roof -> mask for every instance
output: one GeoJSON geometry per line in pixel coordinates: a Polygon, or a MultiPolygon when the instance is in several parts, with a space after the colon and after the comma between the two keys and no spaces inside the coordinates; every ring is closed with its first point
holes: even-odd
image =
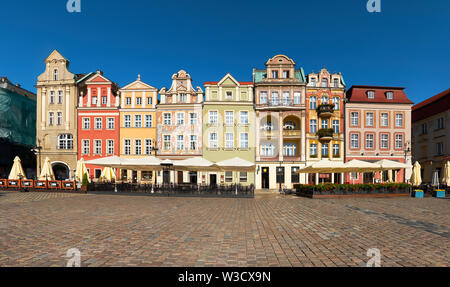
{"type": "Polygon", "coordinates": [[[372,86],[366,85],[353,85],[347,92],[347,98],[349,103],[355,102],[374,103],[379,103],[402,104],[413,104],[412,100],[409,100],[404,91],[405,88],[401,87],[372,86]],[[375,95],[373,99],[369,99],[367,95],[367,91],[374,91],[375,95]],[[393,92],[393,99],[391,100],[386,98],[386,92],[393,92]]]}
{"type": "MultiPolygon", "coordinates": [[[[239,81],[239,84],[242,85],[253,85],[253,82],[243,82],[239,81]]],[[[204,85],[216,85],[220,82],[204,82],[204,85]]]]}
{"type": "Polygon", "coordinates": [[[424,107],[433,103],[445,97],[450,96],[450,89],[448,89],[436,95],[421,102],[413,106],[412,109],[413,111],[424,107]]]}

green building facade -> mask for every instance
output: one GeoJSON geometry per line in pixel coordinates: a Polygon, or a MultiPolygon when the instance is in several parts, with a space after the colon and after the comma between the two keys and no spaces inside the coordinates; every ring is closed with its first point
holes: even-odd
{"type": "MultiPolygon", "coordinates": [[[[238,157],[246,161],[255,162],[255,116],[253,96],[253,82],[237,82],[229,73],[218,82],[205,82],[204,85],[206,90],[203,111],[203,157],[213,162],[217,162],[238,157]]],[[[209,184],[228,184],[254,185],[255,181],[254,173],[232,171],[234,172],[210,172],[204,176],[202,181],[209,184]]]]}

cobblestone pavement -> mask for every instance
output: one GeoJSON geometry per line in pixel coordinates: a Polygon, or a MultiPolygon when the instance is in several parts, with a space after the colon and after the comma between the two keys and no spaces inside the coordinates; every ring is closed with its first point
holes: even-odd
{"type": "Polygon", "coordinates": [[[426,198],[422,199],[406,198],[336,199],[314,200],[274,194],[257,195],[254,199],[189,198],[175,198],[142,196],[39,193],[0,193],[0,266],[66,266],[66,251],[71,248],[78,248],[81,252],[81,266],[364,266],[368,260],[367,252],[368,248],[378,248],[381,252],[381,266],[450,266],[450,201],[445,199],[426,198]]]}

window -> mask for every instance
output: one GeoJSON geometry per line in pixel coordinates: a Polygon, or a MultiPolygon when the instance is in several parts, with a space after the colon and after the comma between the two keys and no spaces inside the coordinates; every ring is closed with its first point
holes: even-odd
{"type": "Polygon", "coordinates": [[[444,118],[439,118],[437,119],[436,120],[436,126],[435,130],[443,129],[444,127],[444,118]]]}
{"type": "Polygon", "coordinates": [[[366,148],[369,149],[373,149],[374,147],[374,134],[366,134],[366,148]]]}
{"type": "Polygon", "coordinates": [[[326,96],[322,96],[321,100],[321,104],[328,104],[329,100],[330,99],[326,96]]]}
{"type": "Polygon", "coordinates": [[[339,79],[336,78],[332,81],[334,81],[334,87],[337,88],[339,87],[339,79]]]}
{"type": "Polygon", "coordinates": [[[141,180],[143,180],[152,181],[153,177],[153,172],[151,171],[141,171],[141,180]]]}
{"type": "Polygon", "coordinates": [[[354,149],[358,149],[359,147],[359,135],[357,134],[351,134],[351,148],[354,149]]]}
{"type": "Polygon", "coordinates": [[[50,91],[50,96],[49,101],[50,99],[50,104],[54,104],[55,100],[55,95],[54,91],[50,91]]]}
{"type": "Polygon", "coordinates": [[[311,144],[310,147],[310,154],[312,157],[316,157],[317,155],[317,144],[311,144]]]}
{"type": "Polygon", "coordinates": [[[97,97],[95,96],[93,97],[92,98],[92,105],[97,105],[97,97]]]}
{"type": "Polygon", "coordinates": [[[340,145],[338,144],[333,144],[333,157],[339,157],[340,155],[340,145]]]}
{"type": "Polygon", "coordinates": [[[232,126],[234,123],[234,112],[232,111],[226,111],[225,114],[225,124],[228,126],[232,126]]]}
{"type": "Polygon", "coordinates": [[[232,100],[233,96],[233,93],[231,91],[227,91],[226,94],[226,99],[228,100],[232,100]]]}
{"type": "Polygon", "coordinates": [[[282,102],[282,104],[286,106],[290,105],[290,93],[288,91],[284,91],[282,95],[283,104],[282,102]]]}
{"type": "Polygon", "coordinates": [[[197,123],[197,114],[195,113],[191,113],[189,114],[190,120],[190,125],[196,125],[197,123]]]}
{"type": "Polygon", "coordinates": [[[125,115],[124,118],[124,122],[126,128],[127,126],[127,128],[131,127],[131,115],[125,115]]]}
{"type": "Polygon", "coordinates": [[[295,143],[284,143],[283,146],[283,156],[290,157],[296,156],[297,146],[295,143]]]}
{"type": "Polygon", "coordinates": [[[398,114],[395,115],[395,119],[396,127],[403,127],[403,114],[398,113],[398,114]]]}
{"type": "Polygon", "coordinates": [[[191,135],[190,138],[190,149],[192,150],[196,150],[197,148],[197,135],[191,135]]]}
{"type": "Polygon", "coordinates": [[[101,140],[94,140],[94,154],[99,155],[103,154],[102,153],[102,147],[101,140]]]}
{"type": "Polygon", "coordinates": [[[217,124],[218,122],[218,112],[216,111],[209,111],[209,124],[217,124]]]}
{"type": "Polygon", "coordinates": [[[335,134],[339,134],[340,132],[340,121],[338,120],[333,120],[333,129],[335,134]]]}
{"type": "Polygon", "coordinates": [[[328,80],[326,78],[322,78],[322,87],[328,87],[328,80]]]}
{"type": "Polygon", "coordinates": [[[294,92],[294,104],[298,105],[301,104],[301,96],[300,92],[294,92]]]}
{"type": "Polygon", "coordinates": [[[54,125],[54,112],[49,112],[49,125],[52,126],[54,125]]]}
{"type": "Polygon", "coordinates": [[[63,102],[63,91],[58,91],[58,104],[62,104],[63,102]]]}
{"type": "Polygon", "coordinates": [[[288,77],[289,79],[289,70],[284,70],[283,73],[283,78],[287,79],[288,77]]]}
{"type": "Polygon", "coordinates": [[[424,122],[421,126],[421,134],[427,134],[427,124],[425,123],[424,122]]]}
{"type": "Polygon", "coordinates": [[[367,95],[368,99],[374,99],[375,97],[375,92],[373,91],[367,91],[367,95]]]}
{"type": "Polygon", "coordinates": [[[299,170],[299,167],[291,167],[291,183],[299,183],[299,173],[296,172],[299,170]]]}
{"type": "Polygon", "coordinates": [[[327,144],[322,144],[322,156],[324,157],[328,157],[329,153],[329,145],[327,144]]]}
{"type": "Polygon", "coordinates": [[[145,115],[145,127],[149,128],[153,126],[152,115],[145,115]]]}
{"type": "Polygon", "coordinates": [[[263,91],[261,92],[260,93],[260,104],[267,104],[267,92],[263,91]]]}
{"type": "Polygon", "coordinates": [[[240,182],[247,182],[247,172],[240,172],[240,182]]]}
{"type": "Polygon", "coordinates": [[[135,151],[135,155],[141,155],[142,151],[142,143],[141,139],[135,139],[134,143],[135,151]]]}
{"type": "Polygon", "coordinates": [[[147,97],[147,105],[151,106],[153,101],[151,100],[154,98],[150,97],[147,97]]]}
{"type": "Polygon", "coordinates": [[[178,96],[178,102],[182,102],[180,103],[186,102],[187,98],[187,97],[185,93],[180,93],[178,96]]]}
{"type": "Polygon", "coordinates": [[[95,118],[95,129],[101,130],[102,128],[102,118],[95,118]]]}
{"type": "Polygon", "coordinates": [[[388,100],[392,100],[393,98],[393,92],[389,91],[390,92],[386,92],[386,97],[388,100]]]}
{"type": "Polygon", "coordinates": [[[176,146],[177,150],[183,150],[184,148],[184,136],[182,135],[177,135],[177,139],[176,146]]]}
{"type": "Polygon", "coordinates": [[[226,133],[225,136],[225,148],[232,149],[230,148],[234,148],[234,134],[232,133],[226,133]]]}
{"type": "Polygon", "coordinates": [[[278,105],[279,101],[278,92],[272,92],[272,96],[271,101],[273,105],[278,105]]]}
{"type": "Polygon", "coordinates": [[[265,143],[261,144],[261,155],[264,156],[274,156],[275,154],[275,145],[271,143],[265,143]]]}
{"type": "Polygon", "coordinates": [[[185,121],[185,114],[183,113],[176,113],[176,124],[179,125],[184,125],[185,121]]]}
{"type": "Polygon", "coordinates": [[[126,97],[126,105],[131,105],[131,97],[126,97]]]}
{"type": "Polygon", "coordinates": [[[142,116],[140,115],[135,115],[134,124],[135,127],[138,128],[142,127],[142,116]]]}
{"type": "Polygon", "coordinates": [[[230,183],[233,181],[233,172],[231,171],[226,171],[225,174],[225,182],[230,183]]]}
{"type": "Polygon", "coordinates": [[[358,180],[359,176],[359,173],[357,172],[351,172],[350,175],[350,179],[353,180],[358,180]]]}
{"type": "Polygon", "coordinates": [[[388,149],[389,145],[389,135],[387,134],[381,134],[381,139],[380,148],[383,149],[388,149]]]}
{"type": "Polygon", "coordinates": [[[315,96],[311,96],[313,97],[310,97],[310,108],[311,110],[315,110],[317,107],[317,98],[315,96]]]}
{"type": "Polygon", "coordinates": [[[311,78],[311,86],[315,87],[316,85],[316,78],[311,78]]]}
{"type": "Polygon", "coordinates": [[[249,122],[249,116],[248,111],[240,111],[240,124],[245,125],[247,125],[249,122]]]}
{"type": "Polygon", "coordinates": [[[111,130],[115,128],[115,119],[113,118],[107,118],[107,129],[110,129],[111,130]]]}
{"type": "Polygon", "coordinates": [[[374,125],[374,113],[370,112],[366,113],[366,125],[370,127],[373,127],[374,125]]]}
{"type": "Polygon", "coordinates": [[[171,146],[171,136],[169,135],[164,135],[163,138],[163,149],[166,150],[170,150],[171,146]]]}
{"type": "Polygon", "coordinates": [[[321,126],[322,129],[328,129],[328,120],[326,119],[322,119],[321,126]]]}
{"type": "Polygon", "coordinates": [[[125,139],[124,142],[124,154],[126,155],[130,155],[131,153],[131,140],[129,139],[125,139]]]}
{"type": "Polygon", "coordinates": [[[209,138],[209,142],[208,146],[211,148],[217,148],[218,146],[218,140],[217,133],[210,133],[209,138]]]}
{"type": "Polygon", "coordinates": [[[316,119],[312,119],[311,121],[310,119],[310,133],[316,133],[317,131],[317,121],[316,119]]]}
{"type": "Polygon", "coordinates": [[[351,126],[358,126],[359,124],[359,113],[357,112],[351,112],[351,126]]]}
{"type": "Polygon", "coordinates": [[[402,149],[403,147],[403,136],[404,135],[399,134],[395,135],[395,148],[398,149],[402,149]]]}
{"type": "Polygon", "coordinates": [[[145,139],[145,154],[147,155],[151,155],[152,153],[153,143],[151,139],[145,139]]]}
{"type": "Polygon", "coordinates": [[[248,133],[241,133],[240,136],[240,148],[244,149],[248,149],[249,145],[248,144],[248,133]]]}
{"type": "Polygon", "coordinates": [[[57,125],[61,125],[62,123],[62,112],[57,112],[57,125]]]}
{"type": "Polygon", "coordinates": [[[163,117],[163,121],[164,125],[171,125],[171,113],[164,113],[163,117]]]}
{"type": "Polygon", "coordinates": [[[137,97],[136,100],[136,105],[142,105],[142,98],[141,97],[137,97]]]}
{"type": "Polygon", "coordinates": [[[54,81],[58,81],[59,77],[58,76],[58,69],[54,69],[53,74],[53,79],[54,81]]]}
{"type": "Polygon", "coordinates": [[[90,118],[83,118],[82,121],[83,121],[83,125],[82,125],[84,130],[89,130],[90,128],[90,118]]]}
{"type": "Polygon", "coordinates": [[[274,79],[278,78],[278,71],[276,70],[272,70],[272,78],[276,78],[274,79]]]}
{"type": "Polygon", "coordinates": [[[82,140],[82,154],[87,155],[91,154],[90,153],[90,141],[88,140],[82,140]]]}
{"type": "Polygon", "coordinates": [[[102,105],[106,105],[107,103],[107,98],[108,97],[102,96],[101,100],[102,98],[102,105]]]}
{"type": "Polygon", "coordinates": [[[444,146],[443,142],[438,142],[438,144],[437,142],[435,146],[436,148],[436,155],[443,155],[444,153],[444,146]]]}
{"type": "Polygon", "coordinates": [[[383,127],[387,127],[389,124],[389,118],[388,113],[381,113],[381,126],[383,127]]]}
{"type": "Polygon", "coordinates": [[[107,154],[110,155],[114,154],[114,140],[107,140],[107,154]]]}
{"type": "Polygon", "coordinates": [[[334,106],[334,110],[337,111],[340,109],[340,98],[338,97],[333,97],[332,101],[334,106]]]}
{"type": "Polygon", "coordinates": [[[58,137],[58,149],[62,149],[69,150],[73,149],[73,138],[72,134],[60,134],[58,137]]]}

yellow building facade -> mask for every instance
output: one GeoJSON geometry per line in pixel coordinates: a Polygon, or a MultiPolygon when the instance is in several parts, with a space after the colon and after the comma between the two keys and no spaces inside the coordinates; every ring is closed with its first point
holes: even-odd
{"type": "MultiPolygon", "coordinates": [[[[120,156],[126,158],[137,158],[155,155],[156,139],[156,109],[158,89],[142,82],[139,75],[137,80],[127,85],[119,90],[121,99],[120,120],[120,156]]],[[[150,171],[124,170],[120,170],[120,180],[128,182],[154,183],[154,172],[150,171]]]]}

